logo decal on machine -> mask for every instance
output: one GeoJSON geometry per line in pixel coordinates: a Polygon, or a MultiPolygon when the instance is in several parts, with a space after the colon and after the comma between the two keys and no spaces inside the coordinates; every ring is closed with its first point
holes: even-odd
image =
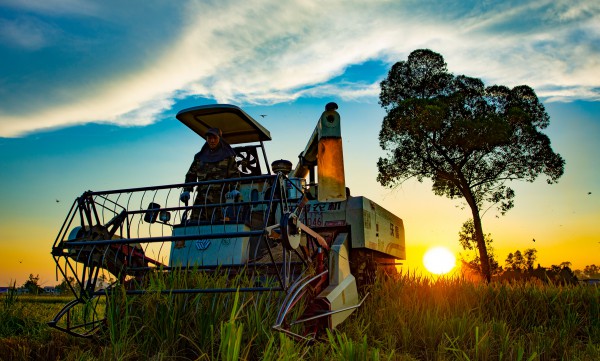
{"type": "Polygon", "coordinates": [[[210,246],[211,242],[210,240],[204,239],[200,239],[202,240],[197,240],[195,243],[196,247],[199,251],[203,251],[206,250],[210,246]]]}

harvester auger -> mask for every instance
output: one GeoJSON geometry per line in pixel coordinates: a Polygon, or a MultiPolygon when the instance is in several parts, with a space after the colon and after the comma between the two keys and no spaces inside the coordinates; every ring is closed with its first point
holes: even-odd
{"type": "Polygon", "coordinates": [[[298,339],[311,339],[327,328],[334,328],[359,307],[367,296],[362,286],[370,283],[377,267],[394,272],[397,261],[405,259],[403,223],[401,219],[362,196],[352,197],[345,185],[340,120],[335,103],[328,103],[294,169],[288,160],[277,160],[269,165],[263,143],[271,139],[269,131],[238,107],[230,105],[200,106],[179,111],[176,118],[204,139],[209,128],[221,128],[223,138],[236,150],[240,178],[83,193],[73,204],[53,245],[52,252],[58,271],[69,283],[75,297],[48,324],[72,335],[89,337],[106,323],[104,298],[123,288],[128,296],[157,291],[147,289],[148,279],[157,274],[196,273],[226,275],[232,279],[242,274],[248,282],[243,286],[233,284],[217,288],[190,287],[187,283],[175,284],[158,291],[173,295],[182,294],[238,292],[280,292],[281,302],[273,328],[298,339]],[[219,189],[224,202],[211,204],[187,204],[180,201],[182,190],[193,186],[197,189],[219,189]],[[200,217],[189,217],[193,209],[200,217]]]}

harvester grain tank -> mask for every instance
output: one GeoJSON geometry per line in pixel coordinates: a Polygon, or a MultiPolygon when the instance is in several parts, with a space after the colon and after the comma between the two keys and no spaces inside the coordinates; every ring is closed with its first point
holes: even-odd
{"type": "Polygon", "coordinates": [[[161,290],[175,297],[181,293],[278,292],[282,296],[274,328],[296,338],[312,338],[327,328],[334,328],[359,307],[367,296],[362,287],[372,281],[377,267],[393,272],[398,261],[405,259],[404,230],[401,219],[364,196],[352,196],[346,187],[342,143],[341,120],[335,103],[328,103],[295,166],[288,160],[268,161],[264,143],[271,140],[270,132],[238,106],[219,104],[183,109],[176,118],[204,139],[209,128],[221,128],[223,138],[234,147],[240,177],[235,178],[84,193],[76,199],[60,230],[52,249],[57,268],[65,279],[74,278],[73,292],[75,299],[64,307],[49,324],[72,335],[90,336],[106,322],[101,307],[96,307],[88,320],[74,322],[70,314],[78,308],[98,303],[98,299],[109,295],[118,287],[124,286],[128,295],[144,294],[148,278],[168,272],[198,272],[236,274],[243,271],[254,281],[247,287],[232,284],[219,288],[180,287],[161,290]],[[179,197],[183,188],[202,189],[213,186],[221,191],[221,200],[211,204],[183,204],[179,197]],[[205,216],[197,218],[190,217],[192,209],[205,216]],[[304,325],[300,332],[296,325],[304,325]]]}

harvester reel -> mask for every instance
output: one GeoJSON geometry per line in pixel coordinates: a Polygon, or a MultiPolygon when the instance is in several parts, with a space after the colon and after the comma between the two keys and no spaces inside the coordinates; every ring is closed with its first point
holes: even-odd
{"type": "MultiPolygon", "coordinates": [[[[69,250],[71,258],[76,261],[87,263],[88,266],[97,267],[105,269],[118,279],[123,280],[126,275],[135,275],[127,270],[129,266],[138,267],[143,267],[147,266],[150,259],[146,259],[144,252],[139,244],[127,245],[113,245],[104,246],[83,246],[71,247],[69,250]]],[[[69,236],[69,240],[78,241],[93,241],[111,239],[108,229],[104,226],[96,225],[91,227],[76,227],[69,236]]]]}
{"type": "Polygon", "coordinates": [[[299,228],[297,227],[296,220],[297,220],[296,216],[291,213],[285,213],[281,219],[280,224],[282,244],[289,250],[293,250],[297,249],[300,243],[301,238],[301,234],[299,228]]]}

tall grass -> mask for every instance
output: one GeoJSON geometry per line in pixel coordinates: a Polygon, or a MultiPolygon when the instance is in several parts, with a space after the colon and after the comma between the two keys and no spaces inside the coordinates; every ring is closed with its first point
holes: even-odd
{"type": "MultiPolygon", "coordinates": [[[[534,284],[475,284],[459,278],[434,280],[404,273],[393,279],[377,283],[373,289],[373,295],[355,319],[354,323],[363,323],[369,325],[362,331],[368,336],[369,344],[411,355],[419,359],[506,360],[600,359],[600,289],[593,287],[563,287],[534,284]]],[[[354,324],[350,323],[340,328],[348,333],[352,333],[354,324]]]]}
{"type": "Polygon", "coordinates": [[[199,272],[175,272],[166,274],[156,274],[150,279],[148,288],[149,292],[141,296],[125,297],[123,289],[112,296],[107,309],[108,332],[104,335],[110,342],[113,357],[119,355],[119,359],[131,359],[152,357],[158,359],[168,356],[176,356],[185,359],[196,359],[200,358],[229,360],[252,357],[274,337],[270,326],[274,324],[280,295],[269,293],[260,295],[249,293],[181,294],[160,293],[160,291],[183,287],[201,289],[227,288],[232,286],[243,287],[251,286],[250,281],[241,274],[235,277],[211,275],[199,272]]]}
{"type": "MultiPolygon", "coordinates": [[[[15,291],[0,296],[3,300],[0,304],[0,360],[56,360],[60,359],[77,360],[79,355],[86,354],[93,357],[93,352],[84,350],[92,345],[88,340],[76,339],[62,333],[51,331],[46,323],[59,311],[70,298],[51,296],[40,296],[18,295],[15,291]]],[[[90,359],[86,357],[82,359],[90,359]]]]}
{"type": "MultiPolygon", "coordinates": [[[[75,341],[48,329],[46,338],[55,344],[56,351],[32,351],[24,340],[36,340],[35,332],[0,337],[0,359],[11,355],[10,359],[36,359],[36,355],[52,355],[52,359],[123,360],[427,360],[600,360],[600,288],[575,286],[565,287],[535,284],[475,284],[459,278],[433,280],[407,273],[381,279],[370,289],[371,293],[364,305],[336,330],[327,333],[316,343],[297,342],[271,329],[277,313],[281,295],[274,293],[255,294],[251,293],[197,294],[164,294],[159,291],[179,286],[211,288],[222,287],[231,282],[231,277],[215,277],[200,273],[174,274],[155,275],[148,285],[150,292],[140,296],[125,296],[123,290],[108,298],[106,306],[108,320],[106,330],[94,340],[75,341]]],[[[3,302],[0,318],[21,307],[20,316],[35,318],[27,303],[17,299],[3,302]]],[[[242,287],[249,281],[240,276],[234,281],[242,287]]]]}

